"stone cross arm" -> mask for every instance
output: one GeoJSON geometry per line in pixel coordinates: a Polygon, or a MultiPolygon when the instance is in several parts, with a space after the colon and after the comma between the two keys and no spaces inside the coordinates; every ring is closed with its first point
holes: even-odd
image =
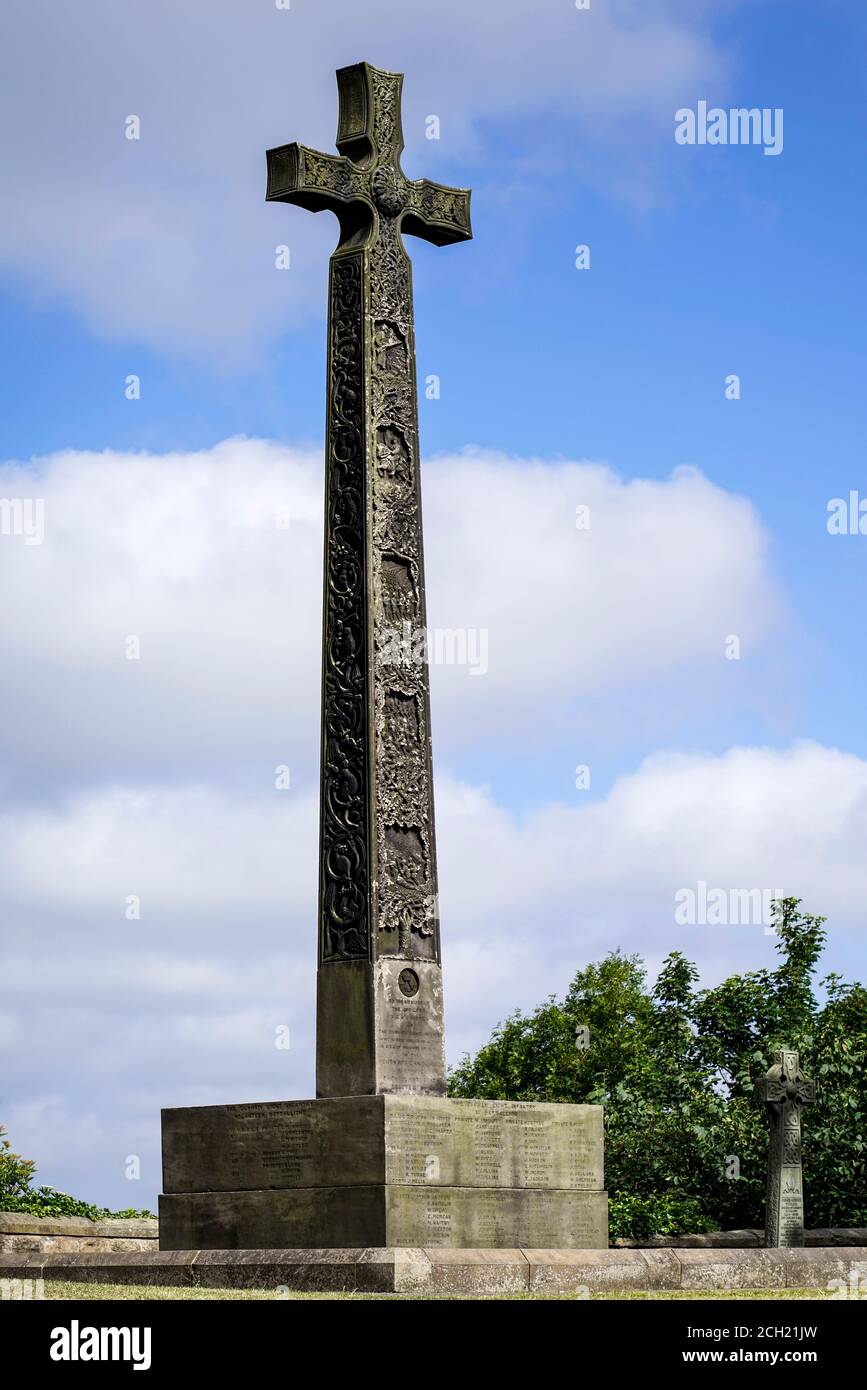
{"type": "Polygon", "coordinates": [[[792,1082],[764,1077],[757,1082],[756,1089],[757,1097],[768,1104],[774,1104],[790,1102],[802,1106],[814,1103],[816,1096],[815,1082],[802,1079],[792,1082]]]}
{"type": "Polygon", "coordinates": [[[340,219],[342,240],[366,241],[373,230],[377,214],[398,218],[402,230],[439,245],[470,239],[470,190],[451,188],[427,179],[407,180],[399,164],[403,142],[400,116],[401,74],[383,73],[362,62],[337,73],[340,108],[337,143],[340,155],[325,154],[295,142],[267,151],[267,200],[289,202],[313,211],[332,210],[340,219]]]}
{"type": "Polygon", "coordinates": [[[773,1108],[795,1107],[799,1108],[814,1103],[816,1096],[816,1087],[814,1081],[805,1077],[801,1072],[797,1053],[789,1052],[776,1053],[777,1061],[767,1074],[759,1079],[755,1085],[756,1098],[773,1108]]]}

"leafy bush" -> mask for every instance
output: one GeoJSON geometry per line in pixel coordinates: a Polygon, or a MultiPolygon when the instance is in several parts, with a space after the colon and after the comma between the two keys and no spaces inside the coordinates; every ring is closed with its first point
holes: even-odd
{"type": "Polygon", "coordinates": [[[17,1212],[46,1217],[85,1217],[94,1221],[107,1218],[130,1219],[153,1216],[148,1210],[125,1209],[116,1212],[81,1201],[47,1186],[34,1188],[30,1185],[37,1166],[33,1161],[23,1159],[12,1151],[4,1129],[0,1126],[0,1211],[17,1212]]]}
{"type": "Polygon", "coordinates": [[[551,998],[527,1017],[517,1012],[500,1025],[473,1059],[467,1055],[450,1076],[449,1093],[458,1097],[604,1104],[612,1237],[763,1226],[769,1120],[753,1095],[754,1082],[771,1066],[774,1052],[786,1046],[799,1050],[804,1071],[817,1081],[818,1101],[803,1114],[805,1207],[807,1226],[867,1225],[867,990],[833,975],[824,980],[825,1002],[820,1006],[814,992],[814,972],[825,942],[824,920],[801,912],[799,899],[787,898],[776,905],[778,967],[734,976],[712,990],[696,990],[697,968],[678,951],[667,957],[652,990],[640,959],[617,952],[577,973],[563,1001],[551,998]]]}
{"type": "Polygon", "coordinates": [[[680,1198],[672,1194],[649,1197],[632,1196],[621,1190],[609,1196],[609,1237],[612,1242],[617,1238],[633,1239],[654,1235],[674,1235],[684,1233],[703,1233],[717,1228],[704,1213],[699,1202],[692,1198],[680,1198]]]}
{"type": "Polygon", "coordinates": [[[0,1209],[5,1198],[13,1199],[22,1196],[28,1189],[36,1167],[34,1161],[26,1160],[11,1151],[11,1146],[4,1128],[0,1125],[0,1209]]]}
{"type": "Polygon", "coordinates": [[[17,1197],[0,1197],[0,1211],[25,1213],[42,1217],[85,1217],[93,1221],[110,1218],[117,1219],[129,1219],[150,1217],[154,1214],[146,1209],[140,1210],[130,1208],[118,1211],[114,1211],[79,1200],[50,1187],[42,1186],[17,1197]]]}

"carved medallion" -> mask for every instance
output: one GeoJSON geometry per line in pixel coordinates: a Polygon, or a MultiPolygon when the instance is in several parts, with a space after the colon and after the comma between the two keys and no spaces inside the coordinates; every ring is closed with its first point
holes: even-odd
{"type": "Polygon", "coordinates": [[[398,985],[402,994],[407,997],[413,997],[419,992],[419,978],[412,969],[406,968],[399,973],[398,980],[398,985]]]}
{"type": "Polygon", "coordinates": [[[390,217],[396,217],[406,205],[406,195],[402,180],[392,166],[380,165],[373,173],[371,184],[374,203],[381,212],[390,217]]]}

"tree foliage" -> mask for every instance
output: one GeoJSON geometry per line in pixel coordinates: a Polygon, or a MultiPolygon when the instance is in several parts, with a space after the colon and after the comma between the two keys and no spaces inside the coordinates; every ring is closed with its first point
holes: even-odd
{"type": "Polygon", "coordinates": [[[713,989],[697,989],[697,968],[678,950],[668,955],[651,990],[641,958],[617,952],[577,973],[564,999],[550,998],[530,1015],[517,1012],[501,1023],[475,1057],[466,1056],[450,1076],[449,1092],[454,1097],[590,1103],[605,1105],[605,1154],[612,1237],[763,1226],[769,1120],[753,1096],[753,1086],[782,1047],[799,1050],[804,1071],[817,1082],[817,1101],[803,1114],[805,1210],[807,1226],[867,1226],[867,989],[832,974],[822,981],[823,1003],[816,997],[816,968],[825,943],[824,919],[801,911],[800,899],[786,898],[775,905],[778,966],[731,977],[713,989]]]}
{"type": "Polygon", "coordinates": [[[28,1189],[36,1166],[33,1161],[24,1159],[12,1151],[10,1142],[6,1137],[6,1130],[0,1125],[0,1208],[4,1198],[18,1198],[24,1195],[28,1189]]]}

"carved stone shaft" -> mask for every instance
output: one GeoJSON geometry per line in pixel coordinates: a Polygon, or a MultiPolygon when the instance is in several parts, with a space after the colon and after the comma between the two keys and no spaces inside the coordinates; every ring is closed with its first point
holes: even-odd
{"type": "Polygon", "coordinates": [[[268,198],[338,214],[341,236],[330,265],[329,298],[320,854],[319,959],[317,994],[317,1095],[326,1097],[391,1092],[443,1094],[445,1078],[431,751],[411,269],[400,235],[405,230],[439,244],[470,238],[469,193],[422,180],[408,181],[400,168],[402,76],[359,64],[339,71],[338,157],[291,144],[268,152],[268,198]]]}
{"type": "Polygon", "coordinates": [[[769,1146],[766,1212],[766,1246],[770,1248],[802,1246],[804,1242],[804,1214],[801,1145],[801,1110],[815,1100],[815,1083],[801,1075],[798,1052],[785,1050],[775,1054],[775,1063],[756,1084],[756,1096],[766,1104],[771,1122],[771,1133],[769,1146]]]}

